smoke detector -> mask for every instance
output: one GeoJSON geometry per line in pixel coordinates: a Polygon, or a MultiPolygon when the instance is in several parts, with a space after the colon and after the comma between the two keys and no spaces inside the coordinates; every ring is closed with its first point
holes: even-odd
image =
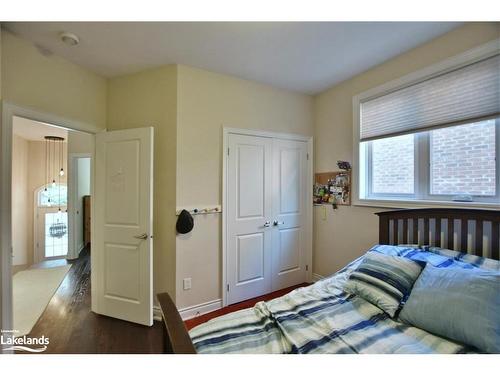
{"type": "Polygon", "coordinates": [[[78,36],[72,33],[66,32],[62,32],[60,35],[60,39],[66,44],[70,46],[75,46],[79,44],[80,42],[80,40],[78,36]]]}

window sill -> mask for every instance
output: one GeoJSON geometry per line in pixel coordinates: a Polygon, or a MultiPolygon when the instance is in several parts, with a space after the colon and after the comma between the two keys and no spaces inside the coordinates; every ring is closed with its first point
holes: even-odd
{"type": "Polygon", "coordinates": [[[388,208],[408,209],[415,208],[459,208],[482,209],[487,209],[500,210],[500,204],[476,202],[461,202],[439,201],[426,201],[422,200],[414,201],[389,199],[362,199],[353,201],[353,206],[375,207],[388,208]]]}

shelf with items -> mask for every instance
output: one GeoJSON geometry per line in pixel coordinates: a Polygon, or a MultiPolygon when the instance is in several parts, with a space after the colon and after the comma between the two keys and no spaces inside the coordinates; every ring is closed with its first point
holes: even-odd
{"type": "Polygon", "coordinates": [[[334,209],[338,205],[351,205],[351,169],[347,170],[343,170],[333,172],[315,173],[315,183],[313,189],[313,204],[318,205],[325,205],[323,204],[333,205],[334,209]]]}

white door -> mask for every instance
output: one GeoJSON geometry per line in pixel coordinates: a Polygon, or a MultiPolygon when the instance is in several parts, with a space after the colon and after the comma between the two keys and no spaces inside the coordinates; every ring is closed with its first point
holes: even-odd
{"type": "Polygon", "coordinates": [[[272,291],[281,289],[302,283],[306,280],[306,252],[307,248],[305,220],[306,216],[306,206],[310,201],[307,196],[307,143],[302,141],[273,139],[273,193],[272,197],[273,209],[272,252],[272,291]]]}
{"type": "Polygon", "coordinates": [[[227,263],[228,303],[231,304],[270,292],[271,284],[272,206],[271,201],[272,177],[271,173],[272,165],[272,138],[230,134],[228,138],[229,152],[227,166],[227,263]]]}
{"type": "Polygon", "coordinates": [[[310,248],[307,222],[307,208],[310,201],[307,188],[308,178],[307,141],[283,140],[276,137],[233,134],[229,132],[226,178],[226,253],[227,303],[231,304],[305,282],[307,277],[306,266],[310,248]]]}
{"type": "Polygon", "coordinates": [[[139,128],[126,130],[97,133],[96,138],[95,179],[92,251],[92,310],[97,313],[133,322],[151,326],[153,322],[152,267],[153,244],[152,239],[153,133],[153,128],[139,128]]]}

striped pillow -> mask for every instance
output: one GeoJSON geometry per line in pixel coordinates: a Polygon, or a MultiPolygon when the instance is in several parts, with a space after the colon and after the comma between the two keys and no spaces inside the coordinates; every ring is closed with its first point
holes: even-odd
{"type": "Polygon", "coordinates": [[[389,316],[394,317],[401,305],[408,297],[412,287],[425,265],[418,262],[403,257],[386,255],[375,252],[368,252],[357,269],[352,272],[344,287],[344,291],[358,296],[377,306],[388,314],[389,316]]]}

